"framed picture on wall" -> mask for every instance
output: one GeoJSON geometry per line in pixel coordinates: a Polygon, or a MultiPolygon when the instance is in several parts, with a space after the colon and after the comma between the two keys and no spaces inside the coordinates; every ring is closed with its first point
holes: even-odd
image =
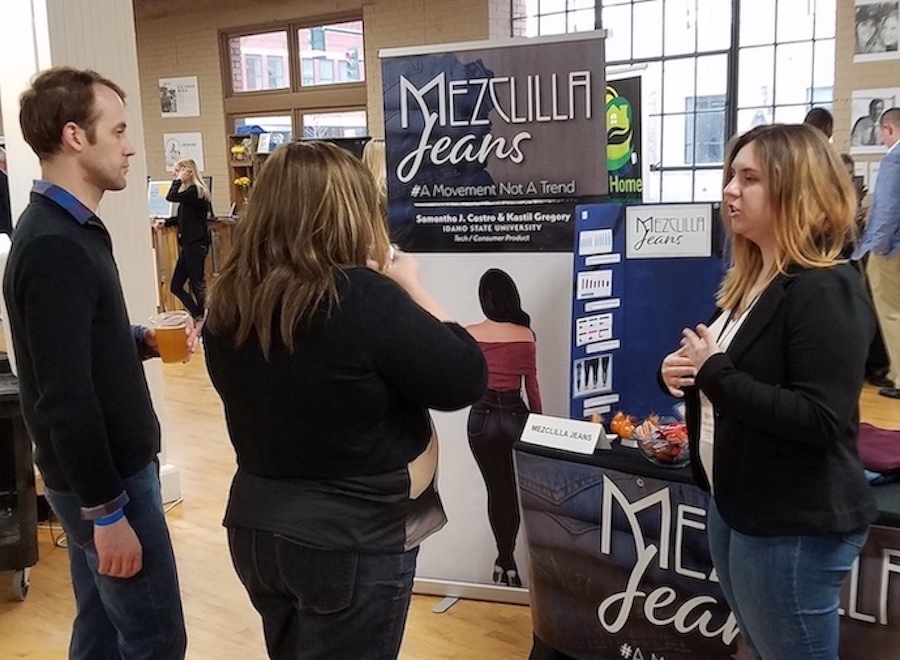
{"type": "Polygon", "coordinates": [[[854,19],[855,31],[853,61],[856,63],[900,58],[900,50],[898,50],[898,20],[900,20],[900,0],[855,0],[855,15],[854,19]]]}
{"type": "Polygon", "coordinates": [[[851,94],[850,154],[876,154],[886,152],[886,146],[882,143],[879,119],[885,110],[896,107],[900,104],[900,88],[881,88],[883,89],[855,90],[851,94]]]}

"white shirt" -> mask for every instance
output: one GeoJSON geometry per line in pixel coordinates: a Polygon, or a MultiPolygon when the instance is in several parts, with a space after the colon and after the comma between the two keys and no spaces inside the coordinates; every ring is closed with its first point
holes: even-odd
{"type": "MultiPolygon", "coordinates": [[[[713,451],[715,435],[715,412],[713,404],[701,390],[700,395],[700,423],[699,444],[701,465],[708,476],[711,492],[713,488],[713,451]]],[[[758,294],[739,317],[728,311],[723,311],[708,328],[717,339],[717,343],[723,353],[727,350],[759,298],[758,294]]]]}

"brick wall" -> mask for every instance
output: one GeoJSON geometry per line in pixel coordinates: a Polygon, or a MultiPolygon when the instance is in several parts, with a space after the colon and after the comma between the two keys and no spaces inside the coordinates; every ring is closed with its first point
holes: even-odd
{"type": "MultiPolygon", "coordinates": [[[[834,99],[834,113],[835,123],[834,144],[841,152],[848,152],[850,144],[850,133],[852,125],[851,101],[853,90],[888,88],[900,88],[900,59],[857,63],[853,62],[855,43],[855,9],[854,0],[838,0],[837,12],[834,99]]],[[[862,154],[853,156],[856,162],[875,162],[882,158],[883,154],[862,154]]]]}
{"type": "Polygon", "coordinates": [[[197,0],[187,4],[179,0],[156,0],[135,3],[135,19],[148,171],[152,179],[166,178],[163,133],[202,132],[206,174],[214,177],[213,203],[216,209],[225,210],[229,205],[229,176],[226,137],[230,130],[224,118],[223,85],[219,53],[219,31],[307,17],[328,21],[330,15],[362,12],[365,26],[365,51],[369,131],[374,136],[382,136],[381,76],[377,53],[384,48],[509,37],[509,0],[377,0],[363,4],[358,0],[341,0],[290,3],[261,0],[250,2],[231,0],[197,0]],[[159,106],[158,83],[160,78],[194,75],[199,79],[201,116],[193,118],[162,118],[159,106]]]}

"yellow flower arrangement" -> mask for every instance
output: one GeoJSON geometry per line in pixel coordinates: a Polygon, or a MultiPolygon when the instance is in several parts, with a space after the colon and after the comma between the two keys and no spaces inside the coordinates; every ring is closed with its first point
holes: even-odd
{"type": "Polygon", "coordinates": [[[240,176],[235,178],[233,182],[242,192],[245,196],[249,191],[251,187],[252,183],[251,179],[247,176],[240,176]]]}

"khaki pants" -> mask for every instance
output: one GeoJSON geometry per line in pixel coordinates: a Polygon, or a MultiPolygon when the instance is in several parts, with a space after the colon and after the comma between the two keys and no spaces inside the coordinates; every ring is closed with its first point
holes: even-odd
{"type": "Polygon", "coordinates": [[[872,296],[881,328],[890,365],[890,376],[895,382],[895,386],[900,386],[900,255],[890,258],[870,253],[868,257],[867,272],[872,292],[872,296]]]}

